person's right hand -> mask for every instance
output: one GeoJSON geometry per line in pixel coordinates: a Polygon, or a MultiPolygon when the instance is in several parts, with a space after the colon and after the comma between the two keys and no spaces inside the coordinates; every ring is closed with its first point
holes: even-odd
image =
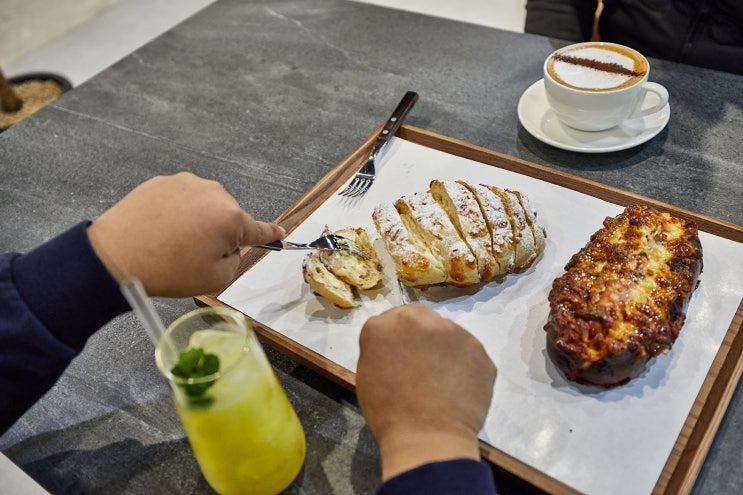
{"type": "Polygon", "coordinates": [[[478,339],[457,324],[420,305],[415,304],[395,308],[369,319],[362,329],[360,337],[360,354],[356,377],[356,392],[365,419],[379,447],[382,463],[382,479],[386,480],[409,469],[431,462],[461,458],[479,459],[478,433],[484,424],[492,397],[496,369],[478,339]]]}
{"type": "Polygon", "coordinates": [[[217,182],[200,178],[190,173],[184,172],[175,175],[155,177],[137,187],[88,226],[88,235],[95,251],[115,278],[120,281],[129,277],[138,278],[150,296],[184,297],[210,293],[222,288],[235,276],[239,263],[239,246],[257,245],[281,239],[286,235],[284,229],[276,224],[256,221],[238,205],[237,201],[217,182]]]}

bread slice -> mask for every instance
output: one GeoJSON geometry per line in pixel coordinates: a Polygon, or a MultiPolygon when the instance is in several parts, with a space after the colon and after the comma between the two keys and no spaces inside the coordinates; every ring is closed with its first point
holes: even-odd
{"type": "Polygon", "coordinates": [[[525,214],[526,219],[533,235],[536,255],[529,264],[530,266],[538,255],[544,251],[546,243],[546,231],[542,225],[537,221],[537,212],[532,207],[529,201],[525,195],[518,191],[509,191],[517,197],[525,214]]]}
{"type": "Polygon", "coordinates": [[[432,252],[431,248],[415,233],[417,229],[411,217],[407,217],[410,227],[406,226],[403,219],[392,204],[384,203],[375,208],[372,215],[376,229],[383,241],[395,265],[396,276],[405,286],[422,287],[439,284],[446,282],[446,271],[442,260],[432,252]]]}
{"type": "Polygon", "coordinates": [[[513,233],[513,229],[501,197],[493,191],[482,185],[474,185],[459,181],[463,185],[467,186],[475,195],[487,224],[491,237],[491,248],[493,256],[498,266],[497,274],[508,274],[514,271],[515,238],[513,233]]]}
{"type": "Polygon", "coordinates": [[[303,262],[302,268],[304,280],[309,284],[313,292],[330,300],[338,307],[347,309],[355,307],[354,294],[351,286],[331,273],[322,262],[317,253],[313,252],[307,255],[303,262]]]}
{"type": "Polygon", "coordinates": [[[533,233],[527,221],[525,213],[517,196],[511,191],[507,190],[503,190],[495,186],[485,186],[489,189],[500,196],[510,221],[514,236],[514,257],[515,271],[520,271],[531,265],[536,257],[536,249],[533,233]]]}
{"type": "Polygon", "coordinates": [[[371,245],[366,231],[362,228],[348,228],[332,231],[326,227],[324,234],[333,234],[341,236],[355,243],[364,253],[365,257],[363,258],[355,254],[343,251],[323,250],[318,251],[319,259],[331,273],[346,283],[361,289],[371,289],[380,283],[382,279],[381,265],[375,251],[371,245]]]}
{"type": "Polygon", "coordinates": [[[491,280],[500,268],[493,255],[491,234],[479,204],[474,194],[466,187],[460,183],[449,180],[433,180],[430,184],[430,193],[446,212],[459,234],[469,246],[477,261],[477,269],[479,276],[479,281],[484,282],[491,280]]]}
{"type": "Polygon", "coordinates": [[[418,192],[411,195],[404,196],[396,201],[395,206],[403,219],[408,216],[415,222],[407,222],[406,225],[415,223],[416,228],[415,235],[423,239],[430,246],[432,251],[442,260],[446,271],[446,282],[459,287],[466,287],[479,282],[476,257],[467,244],[460,236],[457,230],[441,206],[429,192],[418,192]]]}

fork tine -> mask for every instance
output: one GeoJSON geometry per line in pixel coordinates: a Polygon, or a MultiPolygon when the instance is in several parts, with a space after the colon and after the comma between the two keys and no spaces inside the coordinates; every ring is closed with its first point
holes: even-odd
{"type": "Polygon", "coordinates": [[[307,244],[307,246],[317,249],[323,249],[338,250],[342,249],[338,242],[337,237],[331,234],[324,234],[322,236],[307,244]]]}
{"type": "Polygon", "coordinates": [[[333,234],[324,234],[324,235],[308,244],[311,247],[318,249],[324,249],[346,251],[362,256],[361,250],[355,242],[345,237],[333,234]]]}
{"type": "Polygon", "coordinates": [[[360,181],[360,177],[356,176],[353,180],[344,190],[339,193],[339,195],[344,196],[351,196],[353,192],[354,192],[360,181]]]}
{"type": "Polygon", "coordinates": [[[332,236],[341,250],[345,250],[362,258],[367,259],[368,257],[364,250],[359,246],[352,240],[345,237],[340,236],[336,235],[332,235],[332,236]]]}
{"type": "Polygon", "coordinates": [[[365,190],[365,185],[368,180],[362,177],[357,176],[351,184],[348,190],[344,196],[349,197],[356,197],[365,190]]]}
{"type": "Polygon", "coordinates": [[[360,180],[357,176],[349,186],[346,189],[342,195],[346,197],[351,197],[352,195],[355,191],[357,187],[360,180]]]}
{"type": "Polygon", "coordinates": [[[350,195],[353,197],[357,197],[363,195],[371,186],[373,182],[373,180],[369,179],[362,179],[364,180],[360,181],[359,186],[356,191],[355,190],[353,194],[350,195]]]}
{"type": "Polygon", "coordinates": [[[352,185],[352,187],[348,194],[349,197],[354,197],[359,189],[363,187],[363,183],[365,179],[362,178],[357,176],[352,185]]]}

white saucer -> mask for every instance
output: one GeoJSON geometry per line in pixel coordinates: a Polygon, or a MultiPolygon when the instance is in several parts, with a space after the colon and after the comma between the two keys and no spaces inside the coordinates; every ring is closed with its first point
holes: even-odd
{"type": "MultiPolygon", "coordinates": [[[[555,114],[548,105],[542,78],[529,87],[520,98],[518,105],[518,116],[524,128],[536,138],[545,143],[565,150],[588,153],[602,153],[627,149],[644,143],[656,136],[668,123],[670,116],[670,108],[668,104],[657,112],[648,116],[629,119],[618,126],[604,131],[581,131],[565,125],[557,119],[555,114]]],[[[656,104],[658,96],[653,93],[648,93],[648,104],[656,104]]]]}

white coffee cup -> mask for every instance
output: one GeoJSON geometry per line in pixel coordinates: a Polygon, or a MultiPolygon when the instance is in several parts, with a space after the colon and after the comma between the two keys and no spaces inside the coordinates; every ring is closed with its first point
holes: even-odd
{"type": "Polygon", "coordinates": [[[558,49],[546,59],[543,67],[544,83],[548,103],[560,121],[569,126],[583,131],[602,131],[618,125],[629,118],[636,118],[652,114],[663,108],[668,103],[668,92],[662,85],[648,81],[649,64],[646,58],[634,49],[618,44],[603,42],[585,42],[571,45],[558,49]],[[657,95],[657,104],[645,105],[647,97],[651,92],[657,95]]]}

